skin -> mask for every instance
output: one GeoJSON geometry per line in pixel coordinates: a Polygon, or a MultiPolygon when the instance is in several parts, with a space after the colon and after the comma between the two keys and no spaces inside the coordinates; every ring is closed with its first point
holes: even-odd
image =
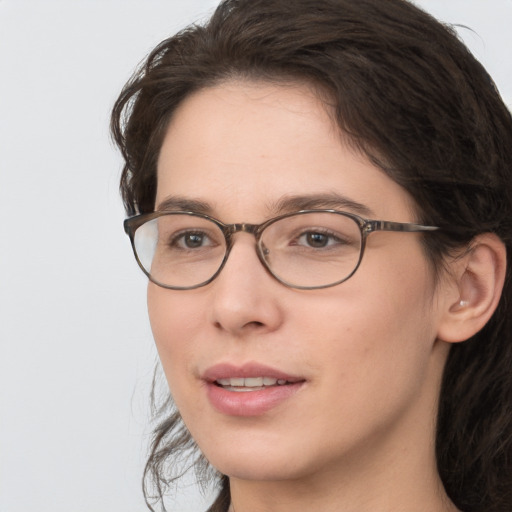
{"type": "MultiPolygon", "coordinates": [[[[447,280],[435,283],[418,234],[381,232],[370,235],[360,268],[347,282],[331,288],[303,291],[288,288],[273,279],[258,261],[252,235],[239,233],[225,268],[213,283],[195,290],[175,291],[148,284],[148,305],[153,333],[172,395],[191,434],[209,461],[231,480],[232,510],[243,512],[313,510],[345,512],[427,512],[456,510],[445,494],[436,469],[434,451],[435,415],[442,371],[450,347],[437,336],[454,293],[447,280]],[[304,378],[306,382],[294,396],[262,415],[240,418],[219,413],[209,402],[201,375],[210,366],[227,362],[239,365],[249,362],[258,362],[304,378]]],[[[334,191],[366,206],[370,218],[402,222],[415,222],[413,202],[406,192],[364,157],[349,147],[334,125],[327,107],[306,86],[229,82],[199,92],[185,100],[173,116],[159,156],[156,207],[172,195],[208,203],[213,216],[226,223],[260,223],[277,214],[272,205],[292,195],[327,194],[334,191]]]]}

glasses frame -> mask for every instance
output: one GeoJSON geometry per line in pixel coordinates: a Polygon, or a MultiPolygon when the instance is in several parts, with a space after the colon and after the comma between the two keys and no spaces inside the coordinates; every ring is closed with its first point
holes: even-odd
{"type": "Polygon", "coordinates": [[[163,288],[177,290],[190,290],[205,286],[210,283],[219,275],[226,263],[234,243],[233,237],[236,233],[243,232],[254,235],[256,240],[256,253],[263,266],[269,274],[279,282],[288,287],[303,290],[321,289],[339,285],[352,277],[359,267],[365,251],[367,237],[372,233],[379,231],[404,232],[431,232],[441,229],[437,227],[418,224],[368,219],[352,213],[330,209],[311,209],[286,213],[270,219],[260,224],[242,223],[226,224],[208,215],[191,211],[157,211],[137,215],[124,220],[124,229],[130,240],[135,258],[139,266],[150,281],[163,288]],[[356,266],[350,274],[342,279],[330,284],[315,286],[300,286],[292,284],[284,280],[274,273],[265,260],[264,250],[260,244],[261,235],[266,228],[272,224],[285,218],[311,213],[330,213],[344,216],[354,220],[359,227],[361,235],[361,244],[359,257],[356,266]],[[185,287],[167,285],[154,279],[142,264],[138,256],[135,245],[135,232],[143,224],[154,219],[169,215],[188,215],[205,219],[210,221],[217,225],[222,232],[226,242],[226,249],[224,257],[217,271],[208,279],[196,285],[185,287]]]}

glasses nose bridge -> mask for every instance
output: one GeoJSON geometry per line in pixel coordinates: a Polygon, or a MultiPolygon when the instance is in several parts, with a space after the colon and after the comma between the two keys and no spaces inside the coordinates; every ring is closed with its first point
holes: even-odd
{"type": "Polygon", "coordinates": [[[234,244],[233,237],[235,234],[240,232],[250,234],[255,237],[255,247],[258,258],[263,266],[268,270],[269,270],[268,266],[258,249],[259,238],[261,234],[262,228],[265,226],[261,224],[241,223],[237,223],[233,224],[224,224],[222,227],[226,242],[226,248],[223,262],[216,275],[223,269],[229,257],[234,244]]]}
{"type": "Polygon", "coordinates": [[[226,226],[227,228],[226,233],[227,237],[230,242],[233,235],[239,232],[242,232],[254,235],[257,240],[259,232],[260,225],[248,223],[236,223],[234,224],[230,224],[226,226]]]}
{"type": "MultiPolygon", "coordinates": [[[[232,224],[224,225],[224,233],[226,241],[226,252],[225,259],[227,260],[233,246],[233,236],[237,233],[246,233],[255,236],[255,244],[256,252],[261,261],[261,256],[258,250],[259,238],[261,234],[262,228],[265,226],[260,224],[242,223],[236,223],[232,224]]],[[[263,265],[266,266],[266,263],[262,261],[263,265]]]]}

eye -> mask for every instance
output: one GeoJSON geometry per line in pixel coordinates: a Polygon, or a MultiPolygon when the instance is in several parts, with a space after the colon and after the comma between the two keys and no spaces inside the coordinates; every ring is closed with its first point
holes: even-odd
{"type": "Polygon", "coordinates": [[[309,231],[301,234],[298,238],[296,244],[313,248],[322,248],[330,246],[337,244],[344,244],[343,240],[331,233],[319,231],[309,231]]]}
{"type": "Polygon", "coordinates": [[[170,243],[170,247],[175,247],[179,249],[196,249],[206,247],[210,247],[214,245],[213,241],[206,233],[199,231],[187,231],[185,232],[181,232],[175,235],[172,239],[170,243]]]}

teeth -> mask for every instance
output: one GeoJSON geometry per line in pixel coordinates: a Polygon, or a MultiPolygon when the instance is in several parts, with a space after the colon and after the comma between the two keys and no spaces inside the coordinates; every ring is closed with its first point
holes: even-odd
{"type": "Polygon", "coordinates": [[[268,377],[257,377],[243,378],[239,377],[237,378],[233,378],[219,379],[215,382],[224,387],[236,387],[259,388],[265,386],[284,385],[287,381],[283,379],[279,379],[268,377]]]}
{"type": "Polygon", "coordinates": [[[259,387],[263,386],[263,377],[260,377],[256,378],[250,378],[240,379],[244,381],[244,386],[247,387],[259,387]]]}

